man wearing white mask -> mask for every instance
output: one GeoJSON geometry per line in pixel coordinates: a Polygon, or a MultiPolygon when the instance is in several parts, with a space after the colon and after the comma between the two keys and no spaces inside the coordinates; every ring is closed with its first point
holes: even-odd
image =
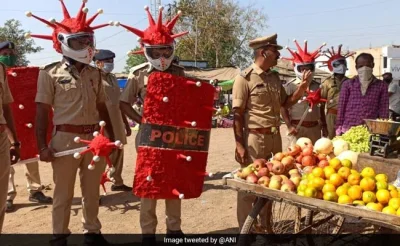
{"type": "Polygon", "coordinates": [[[378,79],[373,75],[374,59],[372,55],[368,53],[361,53],[356,59],[356,67],[358,75],[351,79],[344,81],[340,93],[337,119],[336,126],[336,135],[340,135],[344,133],[353,126],[361,125],[365,124],[364,119],[388,118],[389,114],[389,106],[388,85],[383,81],[378,79]]]}
{"type": "MultiPolygon", "coordinates": [[[[102,76],[104,89],[107,97],[106,104],[112,122],[115,139],[120,140],[123,144],[127,144],[127,140],[126,136],[131,136],[131,129],[125,115],[120,111],[119,106],[120,88],[117,80],[114,74],[110,73],[114,70],[114,61],[115,55],[112,51],[100,49],[96,51],[96,53],[93,59],[97,67],[102,70],[102,76]]],[[[126,186],[123,182],[122,175],[124,153],[122,149],[116,149],[110,157],[111,161],[115,168],[115,172],[111,174],[111,177],[115,179],[114,183],[111,187],[111,191],[125,191],[127,192],[132,191],[132,187],[126,186]]]]}

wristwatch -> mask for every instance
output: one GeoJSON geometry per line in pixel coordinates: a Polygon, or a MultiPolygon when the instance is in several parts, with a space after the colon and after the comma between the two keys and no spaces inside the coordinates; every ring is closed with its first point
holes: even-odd
{"type": "Polygon", "coordinates": [[[21,145],[21,143],[19,142],[15,142],[10,144],[12,145],[10,146],[16,147],[20,147],[21,145]]]}

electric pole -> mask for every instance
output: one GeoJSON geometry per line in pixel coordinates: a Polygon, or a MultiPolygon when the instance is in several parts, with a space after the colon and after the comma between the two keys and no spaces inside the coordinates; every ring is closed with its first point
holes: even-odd
{"type": "Polygon", "coordinates": [[[150,12],[151,12],[153,16],[157,16],[158,14],[159,8],[158,10],[159,6],[162,6],[161,0],[149,0],[150,2],[150,12]]]}

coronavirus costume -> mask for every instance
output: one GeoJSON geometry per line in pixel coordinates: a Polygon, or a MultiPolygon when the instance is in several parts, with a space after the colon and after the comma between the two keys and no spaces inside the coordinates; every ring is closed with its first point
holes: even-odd
{"type": "Polygon", "coordinates": [[[335,52],[334,47],[331,47],[331,49],[327,49],[324,53],[324,55],[329,59],[325,61],[322,62],[327,65],[328,69],[335,74],[345,74],[347,67],[346,59],[351,56],[355,54],[355,52],[353,52],[347,51],[346,53],[342,54],[342,45],[339,45],[338,48],[337,53],[335,52]]]}
{"type": "Polygon", "coordinates": [[[173,59],[175,38],[185,35],[187,32],[172,34],[173,28],[180,16],[180,11],[172,20],[162,23],[162,7],[160,7],[158,21],[155,22],[147,7],[145,7],[149,20],[150,27],[143,31],[123,24],[117,23],[138,36],[142,49],[135,53],[145,55],[152,67],[161,72],[151,72],[147,84],[147,90],[144,107],[134,183],[134,193],[139,197],[155,199],[184,199],[195,198],[201,195],[205,175],[209,175],[205,170],[207,161],[213,106],[214,89],[211,85],[163,72],[169,68],[173,59]],[[156,57],[152,52],[154,48],[167,50],[162,56],[156,57]]]}

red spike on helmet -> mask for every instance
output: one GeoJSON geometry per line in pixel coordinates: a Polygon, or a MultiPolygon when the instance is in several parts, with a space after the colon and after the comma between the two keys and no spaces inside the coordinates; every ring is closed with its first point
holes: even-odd
{"type": "Polygon", "coordinates": [[[51,22],[45,20],[29,12],[25,13],[27,17],[33,17],[53,28],[53,32],[52,36],[47,35],[40,35],[30,34],[25,36],[49,40],[53,40],[53,47],[57,52],[62,53],[61,49],[61,45],[57,38],[59,33],[69,34],[80,33],[93,33],[97,29],[110,25],[111,24],[107,24],[99,25],[91,27],[90,25],[98,15],[102,13],[102,10],[100,10],[92,17],[88,20],[86,20],[86,17],[88,10],[85,6],[87,0],[82,0],[82,5],[76,17],[71,17],[63,1],[64,0],[60,0],[62,8],[64,19],[60,22],[53,21],[51,22]],[[52,39],[48,38],[52,37],[52,39]]]}
{"type": "Polygon", "coordinates": [[[324,52],[324,54],[328,59],[327,61],[323,61],[323,63],[327,65],[329,70],[332,72],[333,71],[333,67],[332,65],[334,61],[339,60],[344,60],[349,57],[354,55],[356,53],[354,52],[347,51],[346,53],[342,54],[342,45],[341,43],[338,47],[338,52],[335,52],[334,48],[332,46],[332,50],[326,49],[328,50],[324,52]]]}
{"type": "Polygon", "coordinates": [[[122,26],[139,37],[141,45],[145,44],[150,45],[169,45],[173,43],[174,39],[187,34],[189,32],[184,32],[176,34],[173,34],[172,31],[181,13],[179,10],[177,17],[176,15],[171,21],[164,24],[162,22],[162,14],[163,8],[160,6],[158,19],[157,24],[154,20],[147,6],[145,6],[145,11],[147,12],[150,26],[146,30],[142,31],[132,27],[122,24],[115,24],[122,26]]]}
{"type": "Polygon", "coordinates": [[[291,54],[293,58],[283,58],[291,61],[295,64],[301,64],[314,63],[316,59],[320,56],[320,52],[322,48],[322,47],[326,45],[325,43],[313,52],[311,53],[308,52],[307,42],[305,39],[305,45],[303,50],[299,44],[298,44],[297,40],[294,40],[295,44],[297,48],[297,51],[292,51],[290,48],[286,47],[291,54]]]}

